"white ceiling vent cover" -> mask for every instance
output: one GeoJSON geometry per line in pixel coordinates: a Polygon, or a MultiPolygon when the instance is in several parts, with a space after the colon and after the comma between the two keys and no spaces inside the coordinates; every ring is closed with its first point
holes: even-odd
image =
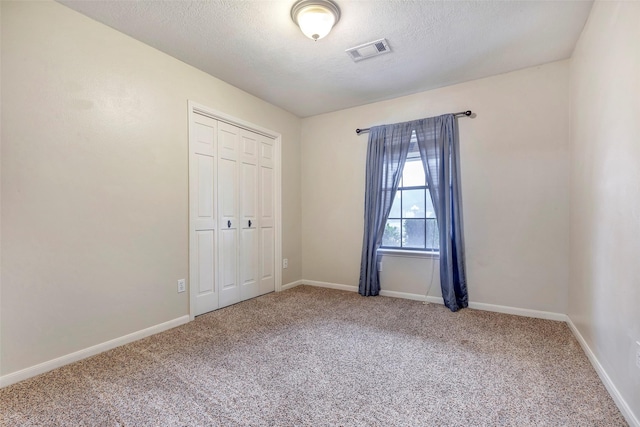
{"type": "Polygon", "coordinates": [[[386,39],[381,39],[350,48],[345,51],[351,58],[355,62],[359,61],[376,56],[391,52],[391,50],[386,39]]]}

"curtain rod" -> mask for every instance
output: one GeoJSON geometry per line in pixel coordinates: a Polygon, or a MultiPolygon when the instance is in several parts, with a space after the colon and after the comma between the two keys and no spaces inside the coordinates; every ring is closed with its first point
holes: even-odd
{"type": "MultiPolygon", "coordinates": [[[[464,116],[468,117],[471,116],[472,112],[471,110],[466,110],[468,111],[456,112],[458,113],[453,113],[454,116],[464,116]]],[[[358,134],[365,133],[370,131],[370,128],[366,128],[364,129],[356,129],[356,134],[358,134]]]]}

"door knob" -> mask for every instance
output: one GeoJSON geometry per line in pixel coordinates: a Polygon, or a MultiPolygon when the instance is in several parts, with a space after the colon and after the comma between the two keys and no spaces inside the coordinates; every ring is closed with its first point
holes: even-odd
{"type": "Polygon", "coordinates": [[[248,226],[251,227],[252,225],[252,221],[250,220],[248,220],[248,226]]]}
{"type": "Polygon", "coordinates": [[[228,226],[228,228],[231,228],[231,222],[229,219],[227,224],[228,226]]]}

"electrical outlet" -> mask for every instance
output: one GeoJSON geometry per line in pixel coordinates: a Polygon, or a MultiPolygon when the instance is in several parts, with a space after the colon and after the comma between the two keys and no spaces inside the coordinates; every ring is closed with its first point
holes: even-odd
{"type": "Polygon", "coordinates": [[[283,260],[283,269],[287,269],[288,267],[288,259],[286,258],[284,259],[283,260]]]}
{"type": "Polygon", "coordinates": [[[636,365],[639,369],[640,367],[640,341],[637,341],[636,344],[636,365]]]}
{"type": "Polygon", "coordinates": [[[186,288],[186,280],[184,279],[180,279],[177,283],[178,289],[178,293],[180,293],[185,292],[186,288]]]}

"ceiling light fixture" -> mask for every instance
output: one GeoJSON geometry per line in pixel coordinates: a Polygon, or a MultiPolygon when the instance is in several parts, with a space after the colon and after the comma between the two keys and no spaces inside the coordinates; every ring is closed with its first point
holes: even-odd
{"type": "Polygon", "coordinates": [[[340,19],[340,10],[336,3],[330,0],[300,0],[293,5],[291,12],[292,19],[306,36],[316,41],[326,36],[340,19]]]}

